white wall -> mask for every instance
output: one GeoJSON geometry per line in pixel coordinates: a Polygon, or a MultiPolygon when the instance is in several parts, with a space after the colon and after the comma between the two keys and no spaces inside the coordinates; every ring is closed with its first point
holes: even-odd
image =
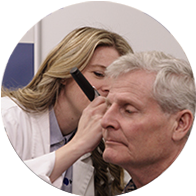
{"type": "MultiPolygon", "coordinates": [[[[196,1],[144,1],[143,3],[140,1],[116,1],[120,4],[125,4],[139,9],[145,12],[162,12],[171,13],[172,17],[172,24],[171,31],[175,38],[179,41],[184,41],[196,45],[196,1]]],[[[17,42],[21,39],[22,35],[18,33],[18,34],[15,33],[16,25],[19,26],[24,27],[26,22],[23,18],[34,20],[35,22],[35,18],[32,18],[33,16],[29,10],[28,15],[23,8],[26,1],[3,1],[1,3],[2,7],[1,16],[3,27],[2,25],[1,34],[2,39],[1,46],[1,72],[5,64],[5,55],[11,53],[15,46],[17,42]]],[[[79,2],[75,1],[61,1],[62,6],[67,6],[73,4],[82,3],[82,1],[79,2]]],[[[52,1],[44,2],[51,5],[54,10],[57,2],[52,1]]],[[[44,1],[39,1],[35,2],[31,1],[32,5],[35,6],[44,1]]]]}
{"type": "Polygon", "coordinates": [[[171,31],[174,37],[180,42],[187,42],[195,45],[196,47],[196,1],[145,1],[139,5],[136,5],[140,2],[138,1],[132,3],[132,1],[122,1],[118,3],[122,3],[130,6],[132,6],[146,12],[170,12],[172,15],[172,29],[171,31]]]}
{"type": "Polygon", "coordinates": [[[182,42],[183,41],[188,42],[195,45],[196,47],[196,1],[174,1],[173,4],[173,25],[174,29],[173,34],[174,36],[177,40],[182,42]]]}

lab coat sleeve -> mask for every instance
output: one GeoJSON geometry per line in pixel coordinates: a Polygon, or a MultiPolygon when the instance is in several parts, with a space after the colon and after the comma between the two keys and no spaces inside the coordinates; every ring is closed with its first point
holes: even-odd
{"type": "Polygon", "coordinates": [[[46,154],[42,156],[38,157],[37,158],[25,161],[24,162],[35,174],[48,183],[51,184],[57,188],[61,189],[63,178],[63,176],[61,176],[53,183],[51,183],[49,176],[50,176],[53,170],[55,162],[55,152],[51,152],[53,153],[46,154]]]}
{"type": "Polygon", "coordinates": [[[32,135],[32,133],[27,131],[27,130],[31,130],[30,127],[30,125],[27,119],[26,120],[26,115],[15,107],[12,107],[4,111],[2,108],[2,117],[5,130],[8,137],[12,145],[19,157],[23,160],[28,159],[30,158],[32,153],[31,154],[32,139],[31,141],[32,135]]]}
{"type": "Polygon", "coordinates": [[[63,179],[62,175],[53,183],[52,184],[49,177],[53,170],[55,162],[55,152],[49,153],[44,154],[36,157],[33,156],[34,146],[32,141],[33,135],[30,122],[27,114],[21,110],[21,109],[11,102],[6,103],[5,101],[4,105],[13,104],[8,108],[4,107],[1,111],[2,113],[2,117],[5,130],[10,141],[13,147],[18,155],[24,162],[30,170],[31,170],[39,177],[45,181],[53,185],[58,188],[61,188],[63,179]]]}

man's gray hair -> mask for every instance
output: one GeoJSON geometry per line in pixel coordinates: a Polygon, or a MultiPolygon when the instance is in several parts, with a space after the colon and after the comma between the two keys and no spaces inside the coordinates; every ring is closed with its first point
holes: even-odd
{"type": "Polygon", "coordinates": [[[164,112],[171,114],[182,110],[187,109],[191,111],[195,118],[196,100],[196,92],[195,83],[192,70],[190,64],[184,60],[178,59],[170,55],[164,53],[162,52],[152,51],[150,52],[143,52],[132,54],[128,54],[121,57],[110,65],[106,70],[106,74],[110,76],[115,78],[121,75],[134,70],[144,70],[148,72],[156,73],[156,77],[153,88],[153,95],[155,99],[158,103],[164,112]]]}

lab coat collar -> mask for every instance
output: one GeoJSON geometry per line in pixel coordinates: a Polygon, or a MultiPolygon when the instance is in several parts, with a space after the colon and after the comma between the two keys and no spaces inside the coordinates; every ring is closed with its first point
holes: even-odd
{"type": "Polygon", "coordinates": [[[86,159],[90,158],[90,157],[92,153],[87,153],[80,158],[82,162],[83,161],[86,159]]]}
{"type": "Polygon", "coordinates": [[[46,154],[50,152],[50,141],[49,124],[49,114],[48,109],[47,111],[40,114],[29,114],[30,117],[32,121],[32,130],[40,130],[38,131],[33,131],[32,139],[33,143],[32,154],[32,158],[36,157],[40,155],[46,154]],[[40,148],[37,147],[38,142],[40,144],[42,144],[42,148],[38,147],[40,148]],[[44,137],[44,142],[43,140],[44,137]]]}

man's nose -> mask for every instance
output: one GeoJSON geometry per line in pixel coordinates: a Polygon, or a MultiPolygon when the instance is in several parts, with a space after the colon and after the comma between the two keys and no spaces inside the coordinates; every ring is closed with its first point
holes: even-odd
{"type": "Polygon", "coordinates": [[[103,117],[101,121],[101,126],[105,129],[111,128],[116,129],[118,129],[120,125],[118,119],[118,110],[117,106],[113,105],[111,105],[106,112],[103,117]]]}

